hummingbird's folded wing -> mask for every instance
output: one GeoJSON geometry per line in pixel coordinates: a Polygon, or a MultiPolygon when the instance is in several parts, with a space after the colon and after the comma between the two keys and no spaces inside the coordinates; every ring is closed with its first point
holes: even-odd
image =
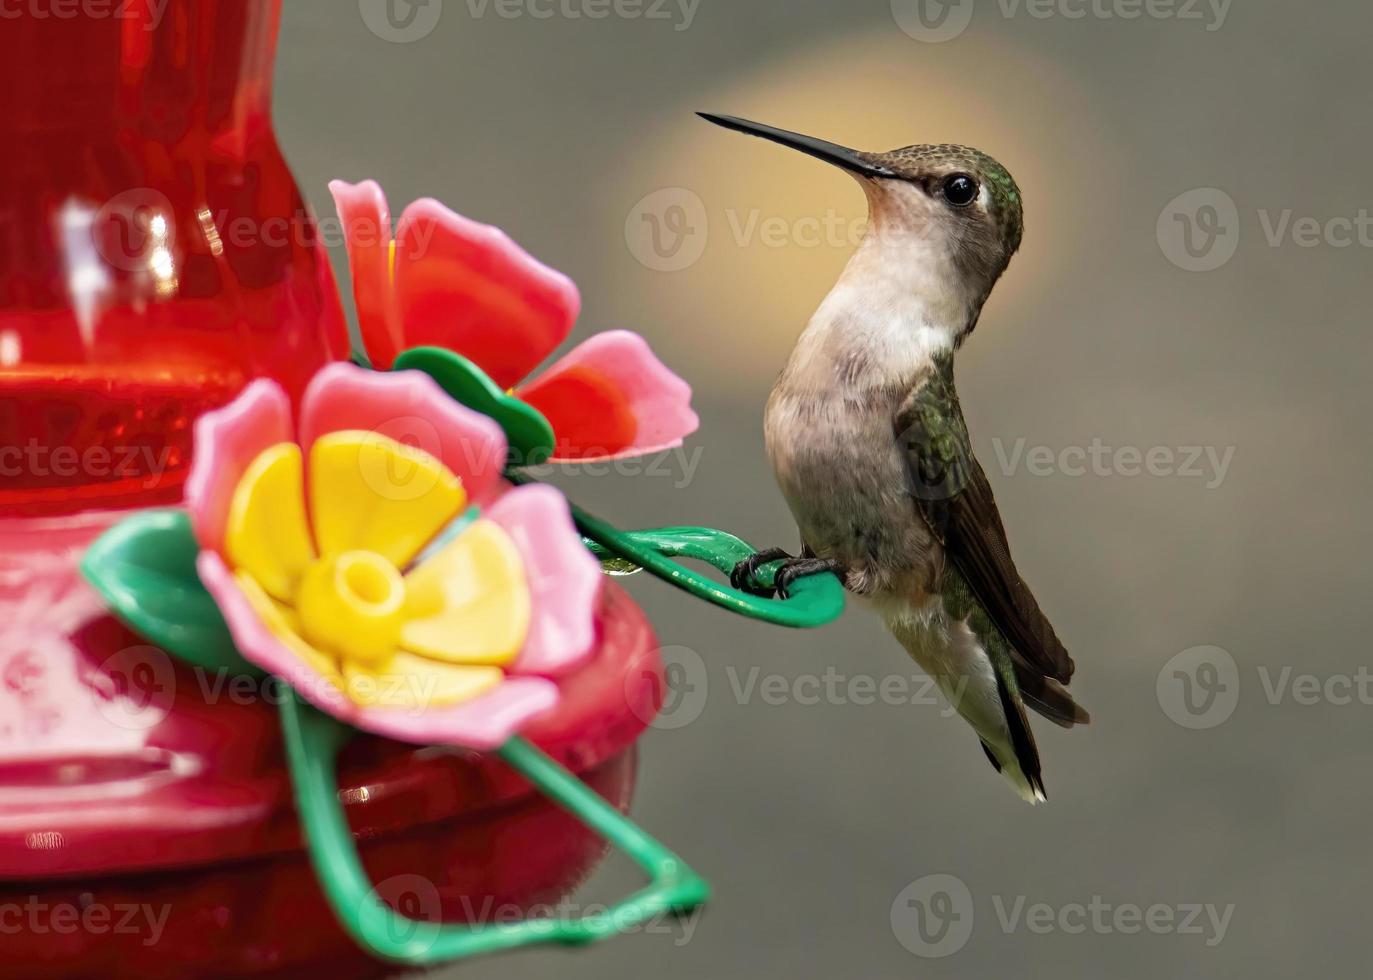
{"type": "Polygon", "coordinates": [[[896,436],[907,458],[917,509],[991,620],[1012,648],[1012,656],[1023,670],[1064,683],[1071,678],[1075,665],[1011,559],[1008,540],[987,477],[974,456],[954,386],[951,363],[945,361],[919,379],[899,408],[894,421],[896,436]]]}

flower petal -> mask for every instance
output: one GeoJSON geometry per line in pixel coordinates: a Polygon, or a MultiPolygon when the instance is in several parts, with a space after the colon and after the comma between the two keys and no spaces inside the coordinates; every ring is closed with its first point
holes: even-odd
{"type": "Polygon", "coordinates": [[[478,501],[496,485],[507,456],[506,439],[497,423],[454,402],[428,375],[415,371],[385,373],[368,371],[350,364],[334,363],[320,370],[305,391],[301,413],[301,442],[308,454],[319,437],[338,430],[357,430],[378,433],[403,444],[417,448],[440,460],[461,482],[469,501],[478,501]]]}
{"type": "Polygon", "coordinates": [[[438,552],[405,577],[408,620],[402,630],[400,644],[404,649],[437,660],[478,665],[504,665],[515,659],[524,645],[531,621],[531,599],[519,550],[506,532],[492,520],[477,520],[438,552]]]}
{"type": "Polygon", "coordinates": [[[338,179],[328,184],[343,226],[361,337],[367,354],[374,367],[387,370],[403,346],[391,274],[393,239],[389,208],[382,188],[372,179],[353,185],[338,179]]]}
{"type": "Polygon", "coordinates": [[[557,373],[539,377],[530,387],[519,392],[521,398],[548,419],[554,433],[551,461],[610,459],[631,451],[639,427],[628,399],[613,381],[595,369],[575,365],[561,368],[557,373]]]}
{"type": "Polygon", "coordinates": [[[640,335],[627,331],[607,331],[585,341],[516,393],[546,416],[554,429],[556,444],[553,461],[634,456],[677,446],[700,425],[690,405],[691,387],[661,363],[640,335]]]}
{"type": "Polygon", "coordinates": [[[382,708],[417,711],[450,706],[471,700],[498,687],[506,676],[499,667],[448,664],[401,652],[377,672],[349,663],[344,664],[344,690],[354,703],[367,708],[382,708]]]}
{"type": "Polygon", "coordinates": [[[224,552],[233,568],[252,576],[270,596],[284,602],[293,601],[300,578],[315,556],[305,509],[303,466],[300,448],[294,442],[283,442],[264,450],[249,466],[234,494],[225,533],[224,552]]]}
{"type": "Polygon", "coordinates": [[[252,462],[268,447],[293,440],[289,399],[280,385],[273,381],[261,379],[247,386],[234,401],[221,408],[203,415],[195,423],[193,460],[185,487],[185,498],[197,540],[204,549],[222,553],[231,502],[241,478],[252,462]]]}
{"type": "Polygon", "coordinates": [[[580,666],[596,647],[595,612],[603,580],[599,565],[583,544],[574,524],[566,499],[556,489],[545,485],[530,485],[508,491],[486,510],[486,517],[504,527],[523,557],[525,575],[533,605],[533,613],[524,647],[511,669],[518,673],[558,676],[580,666]]]}
{"type": "Polygon", "coordinates": [[[499,747],[531,720],[557,705],[560,696],[557,685],[547,678],[527,677],[507,677],[499,686],[476,698],[448,707],[432,707],[422,710],[400,710],[384,707],[357,709],[345,720],[372,733],[416,744],[452,744],[487,752],[499,747]]]}
{"type": "Polygon", "coordinates": [[[394,288],[406,347],[432,345],[453,350],[475,362],[505,390],[520,381],[566,338],[580,309],[580,296],[572,280],[532,258],[501,230],[458,215],[433,199],[420,199],[406,208],[397,227],[394,288]]]}
{"type": "Polygon", "coordinates": [[[466,506],[466,494],[458,478],[434,456],[373,432],[346,430],[327,433],[314,441],[310,456],[310,513],[321,557],[332,557],[349,550],[363,550],[382,555],[398,568],[403,568],[466,506]]]}

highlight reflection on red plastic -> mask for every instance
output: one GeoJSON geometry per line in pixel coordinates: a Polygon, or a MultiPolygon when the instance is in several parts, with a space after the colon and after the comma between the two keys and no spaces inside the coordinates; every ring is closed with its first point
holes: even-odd
{"type": "Polygon", "coordinates": [[[0,32],[0,291],[0,515],[63,512],[75,497],[90,507],[144,503],[150,491],[174,500],[189,455],[190,419],[229,398],[252,376],[275,375],[293,392],[325,361],[346,355],[346,332],[327,256],[270,128],[271,70],[280,0],[175,0],[165,3],[109,3],[106,17],[21,8],[0,32]]]}

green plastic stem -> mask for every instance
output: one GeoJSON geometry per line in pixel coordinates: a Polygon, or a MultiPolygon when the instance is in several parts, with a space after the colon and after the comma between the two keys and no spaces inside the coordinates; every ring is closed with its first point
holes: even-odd
{"type": "MultiPolygon", "coordinates": [[[[754,554],[756,549],[735,535],[719,530],[700,527],[669,527],[625,532],[569,502],[573,519],[590,549],[599,557],[615,555],[694,595],[742,615],[787,627],[812,628],[831,622],[844,612],[844,588],[834,574],[822,573],[798,578],[792,585],[786,600],[755,595],[719,582],[672,559],[680,556],[705,562],[728,575],[738,563],[754,554]]],[[[780,560],[760,567],[757,576],[760,585],[771,587],[776,570],[784,563],[780,560]]],[[[519,472],[507,472],[507,477],[519,485],[538,482],[519,472]]]]}
{"type": "Polygon", "coordinates": [[[339,920],[355,940],[378,957],[412,966],[425,966],[541,943],[580,945],[609,938],[667,914],[687,914],[707,901],[710,886],[670,851],[635,825],[584,783],[522,737],[512,738],[498,752],[501,757],[545,794],[630,857],[649,877],[650,885],[601,913],[568,920],[536,919],[513,923],[445,924],[415,920],[399,914],[379,898],[362,865],[337,791],[336,756],[353,731],[306,704],[292,691],[281,702],[281,719],[297,804],[315,871],[339,920]]]}

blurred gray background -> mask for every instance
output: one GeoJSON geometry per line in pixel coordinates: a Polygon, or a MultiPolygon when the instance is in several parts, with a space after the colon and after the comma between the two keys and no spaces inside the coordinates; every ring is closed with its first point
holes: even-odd
{"type": "MultiPolygon", "coordinates": [[[[796,543],[762,451],[761,408],[794,338],[843,265],[864,208],[856,185],[822,164],[699,122],[697,108],[734,113],[870,149],[939,141],[971,143],[997,156],[1019,179],[1027,205],[1026,241],[959,360],[959,389],[1021,566],[1079,664],[1073,688],[1096,721],[1072,733],[1038,724],[1050,804],[1026,807],[988,767],[970,731],[920,689],[917,670],[863,609],[814,632],[790,632],[733,617],[645,576],[629,581],[686,680],[661,728],[645,736],[635,817],[711,879],[717,893],[701,920],[583,950],[519,954],[451,971],[470,978],[994,977],[1126,978],[1356,976],[1367,971],[1369,742],[1373,695],[1366,673],[1370,370],[1368,41],[1373,15],[1366,5],[1114,0],[978,0],[972,4],[885,0],[433,0],[404,31],[377,21],[371,0],[289,0],[278,59],[277,124],[288,155],[321,216],[332,216],[327,179],[377,177],[394,210],[425,194],[496,225],[580,284],[585,308],[572,340],[615,326],[639,330],[694,387],[703,427],[679,455],[641,473],[569,474],[559,481],[580,504],[629,526],[698,522],[728,528],[760,545],[796,543]],[[868,704],[866,678],[910,695],[868,704]],[[809,697],[830,670],[838,694],[809,697]]],[[[612,861],[582,897],[607,900],[635,883],[633,874],[612,861]]]]}

